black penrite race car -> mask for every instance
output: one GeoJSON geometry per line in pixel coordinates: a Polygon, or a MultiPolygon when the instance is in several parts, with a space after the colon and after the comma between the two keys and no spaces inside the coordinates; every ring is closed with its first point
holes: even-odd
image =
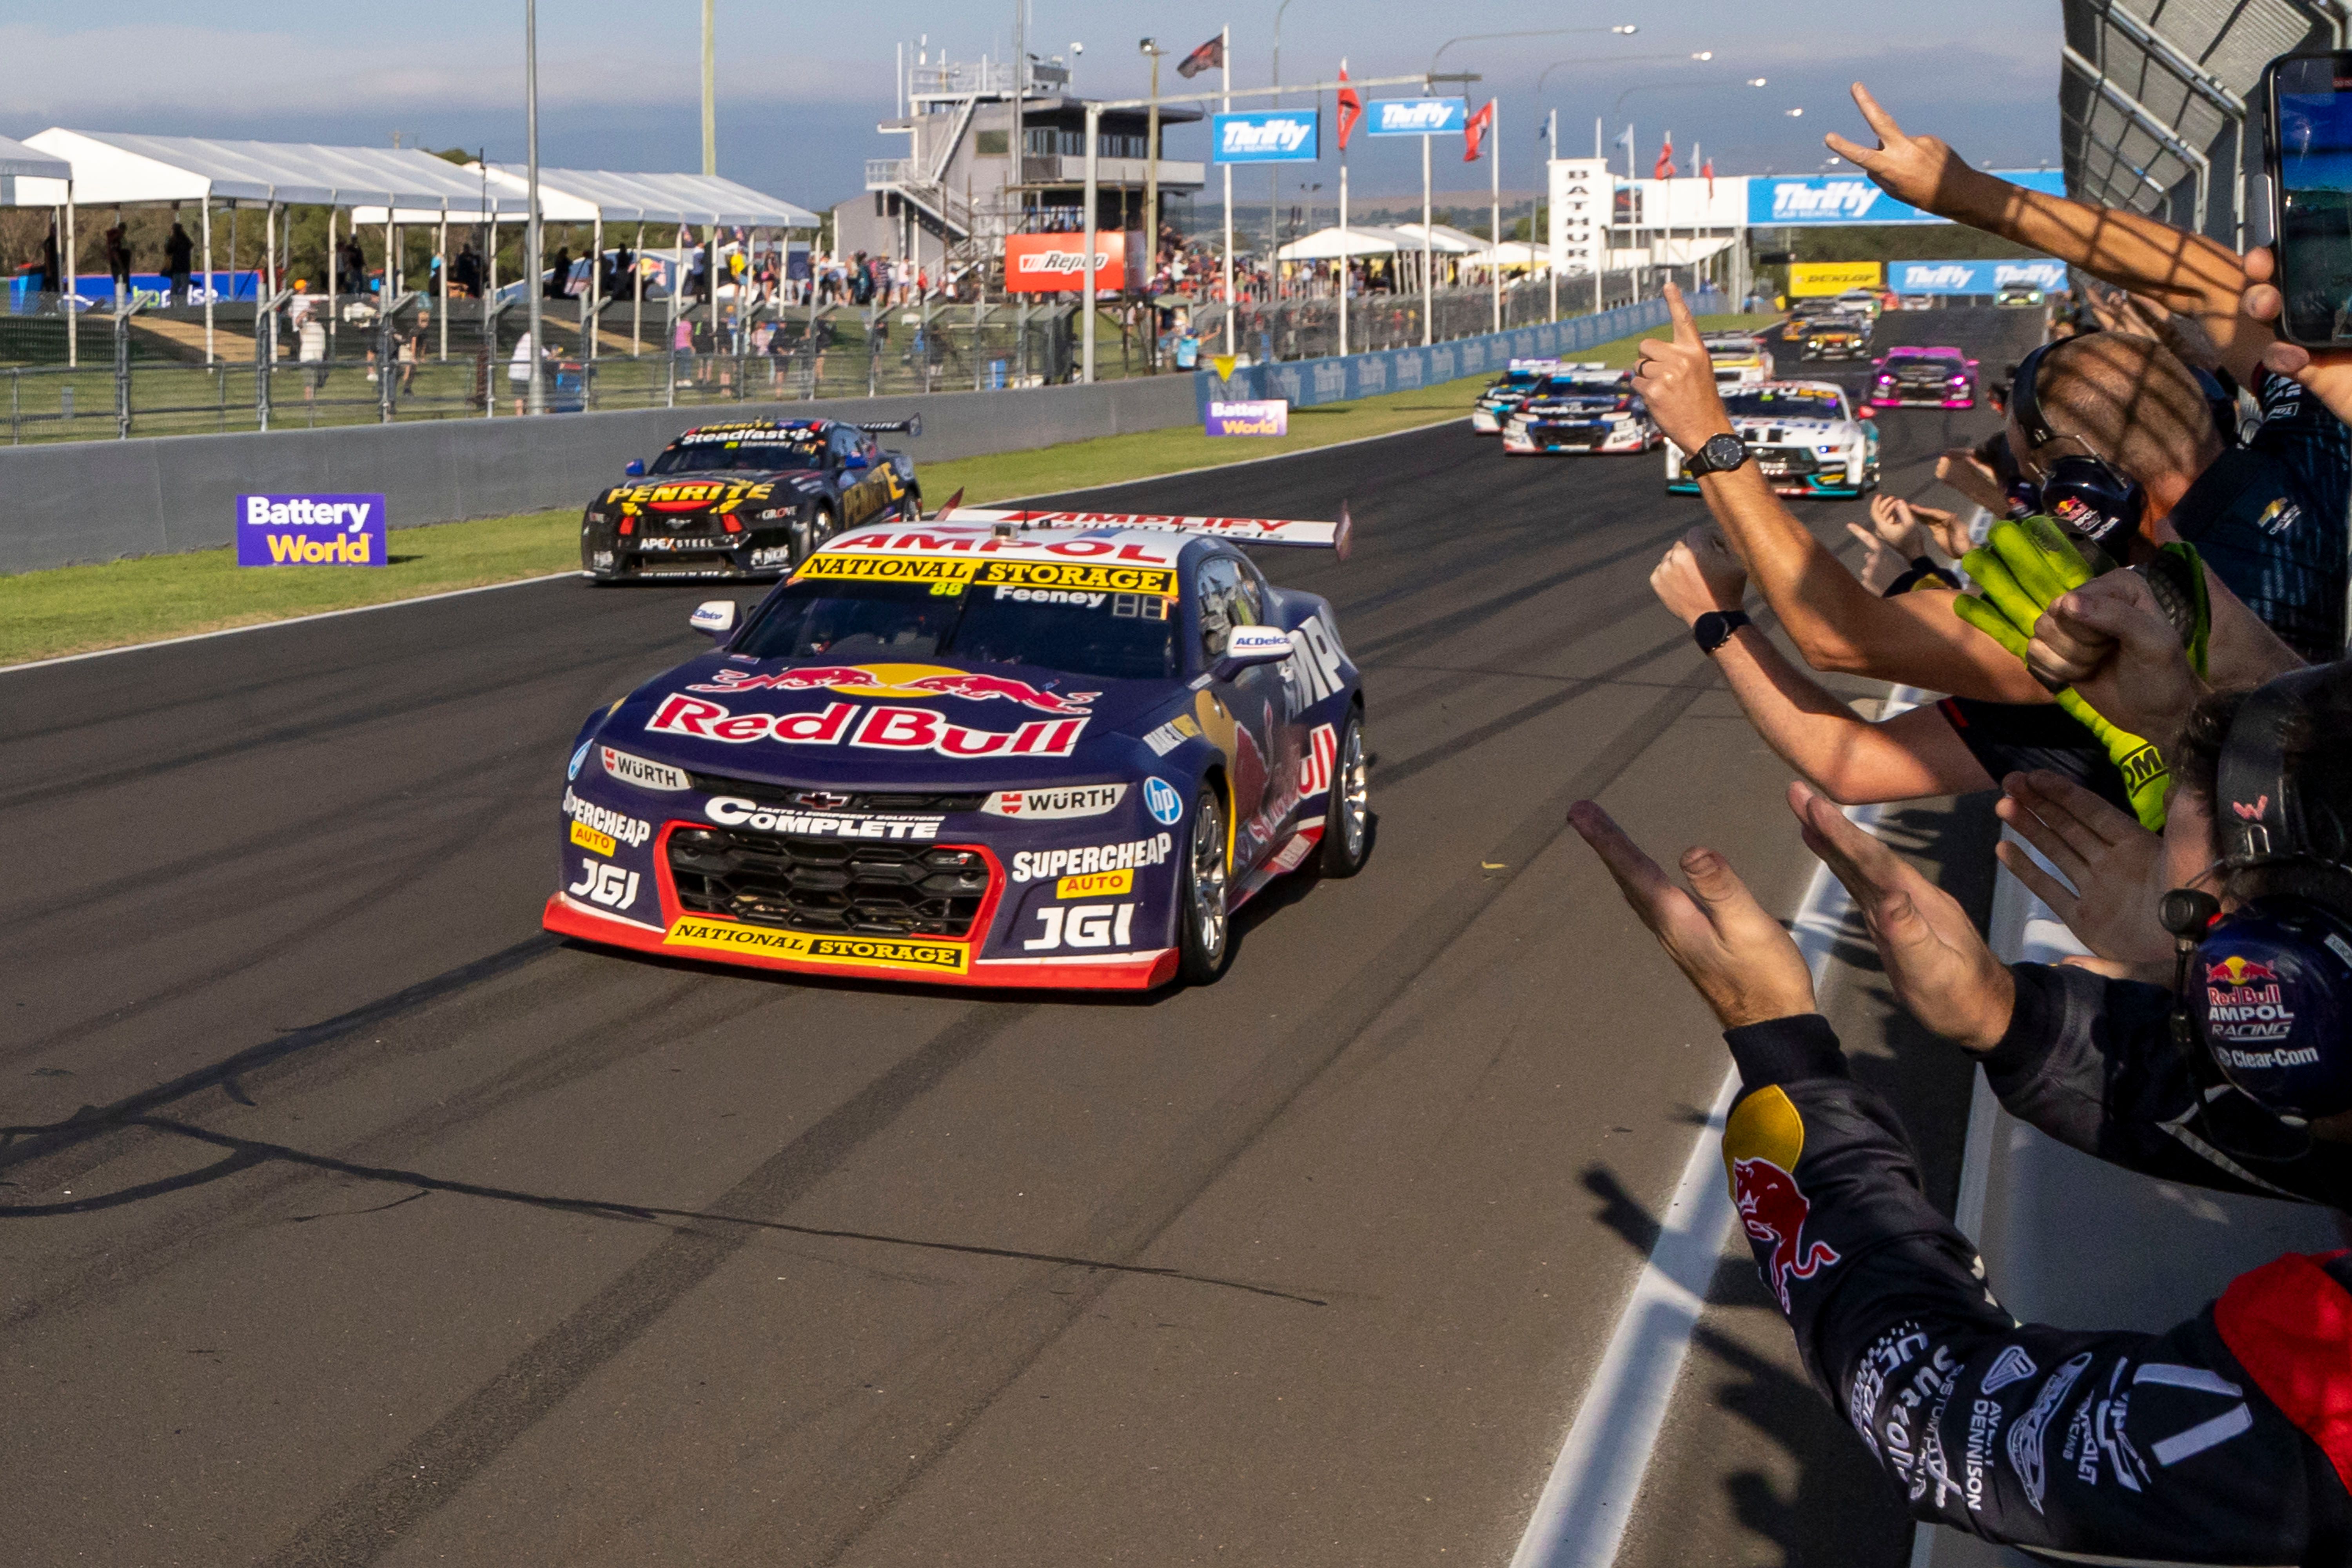
{"type": "Polygon", "coordinates": [[[856,424],[827,419],[752,420],[697,427],[670,443],[649,465],[632,459],[627,481],[604,491],[586,507],[582,528],[582,574],[594,582],[779,578],[840,531],[894,519],[920,521],[920,494],[911,458],[878,447],[876,435],[900,432],[920,436],[920,416],[900,421],[856,424]]]}

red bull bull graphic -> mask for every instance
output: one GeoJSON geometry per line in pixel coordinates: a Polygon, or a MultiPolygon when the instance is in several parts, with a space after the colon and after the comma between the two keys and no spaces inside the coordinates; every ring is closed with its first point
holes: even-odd
{"type": "Polygon", "coordinates": [[[1044,712],[1064,715],[1087,715],[1099,691],[1056,693],[1012,677],[927,665],[884,664],[866,666],[803,666],[765,674],[722,668],[710,682],[690,684],[686,690],[719,694],[764,690],[793,691],[830,690],[846,695],[884,698],[955,697],[973,702],[1003,699],[1044,712]]]}
{"type": "Polygon", "coordinates": [[[727,744],[743,744],[763,740],[795,745],[841,745],[897,752],[929,751],[954,760],[995,757],[1064,757],[1072,753],[1089,720],[1084,716],[1033,720],[1012,731],[989,730],[953,723],[933,710],[833,702],[819,710],[785,713],[736,713],[716,702],[678,693],[665,699],[645,726],[649,732],[688,736],[727,744]]]}
{"type": "Polygon", "coordinates": [[[1734,1161],[1733,1173],[1735,1194],[1743,1227],[1752,1240],[1770,1248],[1762,1267],[1766,1281],[1786,1313],[1790,1308],[1790,1279],[1807,1279],[1840,1261],[1840,1255],[1825,1242],[1805,1242],[1802,1228],[1810,1215],[1810,1203],[1791,1174],[1769,1160],[1759,1157],[1734,1161]]]}

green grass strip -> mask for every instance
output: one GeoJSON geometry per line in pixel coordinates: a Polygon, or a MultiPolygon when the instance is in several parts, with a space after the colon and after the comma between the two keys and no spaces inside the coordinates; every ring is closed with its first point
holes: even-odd
{"type": "MultiPolygon", "coordinates": [[[[239,568],[226,548],[0,576],[0,666],[524,579],[578,568],[579,507],[575,505],[537,512],[391,531],[389,564],[380,569],[239,568]]],[[[1463,417],[1486,375],[1360,400],[1292,410],[1290,436],[1279,438],[1213,438],[1192,426],[1100,438],[1032,450],[924,464],[920,473],[926,501],[934,508],[961,488],[969,505],[1087,488],[1309,449],[1463,417]]],[[[1633,363],[1638,337],[1587,350],[1583,357],[1616,367],[1633,363]]],[[[1703,319],[1709,330],[1765,322],[1763,316],[1703,319]]]]}

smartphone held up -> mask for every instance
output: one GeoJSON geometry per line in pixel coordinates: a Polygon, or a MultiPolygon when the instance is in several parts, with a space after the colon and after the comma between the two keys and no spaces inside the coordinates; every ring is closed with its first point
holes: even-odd
{"type": "Polygon", "coordinates": [[[2278,327],[2287,341],[2311,348],[2352,345],[2352,50],[2280,57],[2267,72],[2268,123],[2265,152],[2272,193],[2273,245],[2284,309],[2278,327]]]}

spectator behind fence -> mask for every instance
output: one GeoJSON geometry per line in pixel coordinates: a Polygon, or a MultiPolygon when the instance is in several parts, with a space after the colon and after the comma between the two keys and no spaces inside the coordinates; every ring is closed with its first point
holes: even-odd
{"type": "Polygon", "coordinates": [[[509,363],[508,374],[518,416],[527,414],[530,391],[534,375],[544,376],[546,361],[551,357],[544,353],[533,353],[533,338],[526,331],[518,340],[509,363]]]}
{"type": "Polygon", "coordinates": [[[326,386],[331,372],[327,331],[318,313],[318,302],[303,296],[295,302],[292,318],[296,331],[298,360],[303,370],[303,394],[306,405],[314,402],[317,394],[326,386]]]}
{"type": "Polygon", "coordinates": [[[482,258],[469,240],[465,242],[452,263],[451,280],[453,290],[467,298],[478,298],[482,292],[485,275],[482,258]]]}
{"type": "MultiPolygon", "coordinates": [[[[1759,1274],[1791,1326],[1807,1373],[1857,1430],[1917,1518],[2076,1562],[2340,1563],[2352,1512],[2343,1472],[2342,1388],[2352,1356],[2352,1254],[2284,1258],[2239,1278],[2203,1315],[2159,1335],[2019,1324],[2000,1305],[1973,1245],[1926,1201],[1915,1157],[1890,1108],[1853,1081],[1795,944],[1713,850],[1685,852],[1686,893],[1588,801],[1570,819],[1723,1026],[1742,1084],[1723,1135],[1727,1173],[1759,1274]]],[[[2220,919],[2181,903],[2179,1003],[2166,988],[1993,960],[1959,906],[1803,784],[1790,792],[1805,839],[1853,894],[1899,1000],[1924,1026],[1978,1054],[2008,1108],[2085,1152],[2172,1182],[2342,1205],[2352,1193],[2352,786],[2336,760],[2352,722],[2352,679],[2342,665],[2298,672],[2201,715],[2183,754],[2185,786],[2164,847],[2173,886],[2194,887],[2221,861],[2220,919]],[[2233,804],[2265,779],[2259,839],[2251,818],[2214,836],[2217,798],[2233,804]]]]}
{"type": "Polygon", "coordinates": [[[169,286],[169,303],[175,307],[189,304],[194,244],[175,214],[164,246],[165,271],[169,286]]]}
{"type": "Polygon", "coordinates": [[[126,303],[130,297],[132,258],[124,220],[118,207],[113,224],[102,233],[103,256],[107,263],[118,308],[126,303]]]}
{"type": "Polygon", "coordinates": [[[550,300],[562,300],[568,297],[572,268],[572,260],[568,247],[558,247],[551,259],[543,281],[543,296],[550,300]]]}
{"type": "MultiPolygon", "coordinates": [[[[2098,442],[2137,421],[2143,389],[2166,394],[2141,365],[2128,364],[2097,345],[2114,333],[2094,333],[2062,353],[2092,356],[2077,363],[2092,388],[2072,412],[2086,423],[2069,426],[2053,412],[2066,406],[2063,393],[2036,385],[2062,440],[2042,449],[2111,462],[2149,489],[2148,505],[2206,557],[2214,573],[2305,658],[2333,658],[2345,649],[2347,493],[2352,493],[2352,446],[2342,426],[2267,369],[2276,334],[2247,308],[2261,301],[2244,259],[2216,242],[2127,210],[2102,208],[2014,185],[1971,168],[1939,139],[1908,134],[1860,83],[1852,93],[1879,145],[1868,148],[1832,133],[1826,143],[1900,201],[2045,252],[2133,295],[2195,321],[2222,369],[2256,392],[2263,405],[2263,428],[2243,449],[2216,437],[2195,461],[2177,439],[2170,445],[2164,476],[2137,473],[2120,452],[2098,442]],[[2189,488],[2159,497],[2158,483],[2183,478],[2189,488]],[[2096,411],[2102,397],[2115,404],[2103,421],[2096,411]]],[[[2267,254],[2256,267],[2267,277],[2267,254]]]]}
{"type": "Polygon", "coordinates": [[[45,234],[42,245],[40,289],[44,293],[56,294],[61,292],[61,273],[59,264],[59,239],[58,226],[53,219],[45,234]]]}

